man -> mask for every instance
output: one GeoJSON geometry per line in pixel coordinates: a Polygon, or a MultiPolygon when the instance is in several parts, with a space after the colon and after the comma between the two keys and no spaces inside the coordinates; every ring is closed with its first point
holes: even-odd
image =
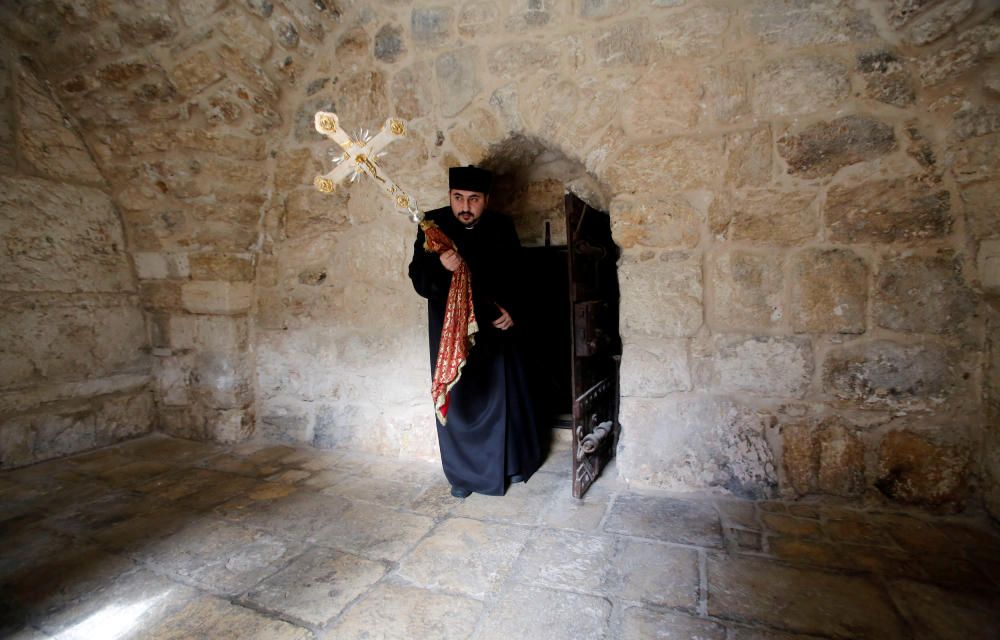
{"type": "Polygon", "coordinates": [[[539,466],[542,457],[534,404],[530,394],[519,322],[526,310],[522,307],[520,289],[524,284],[519,275],[520,245],[512,222],[507,216],[487,209],[493,174],[482,169],[472,166],[452,168],[449,173],[449,206],[426,213],[425,220],[435,223],[456,248],[439,254],[425,248],[425,232],[419,230],[408,272],[417,293],[428,299],[429,339],[432,372],[436,367],[448,295],[453,274],[466,264],[471,282],[472,304],[479,329],[457,382],[449,392],[445,425],[438,416],[437,428],[443,467],[455,497],[463,498],[474,492],[489,495],[503,495],[510,482],[526,481],[539,466]]]}

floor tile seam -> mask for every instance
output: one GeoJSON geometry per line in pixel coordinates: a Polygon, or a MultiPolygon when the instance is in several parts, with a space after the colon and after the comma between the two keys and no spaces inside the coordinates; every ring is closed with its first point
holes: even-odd
{"type": "MultiPolygon", "coordinates": [[[[429,516],[415,512],[406,509],[407,504],[388,504],[380,501],[344,495],[338,495],[335,497],[341,497],[349,502],[353,504],[357,504],[361,506],[372,505],[383,507],[397,513],[429,516]]],[[[331,496],[335,494],[321,494],[320,495],[331,496]]],[[[418,494],[414,499],[420,495],[418,494]]]]}
{"type": "Polygon", "coordinates": [[[694,543],[681,542],[650,537],[633,534],[624,531],[600,529],[605,533],[627,539],[654,543],[666,546],[689,549],[697,551],[702,550],[709,552],[726,552],[724,539],[718,547],[714,546],[699,545],[694,543]]]}
{"type": "Polygon", "coordinates": [[[399,572],[398,568],[386,573],[377,583],[372,585],[372,590],[378,584],[383,582],[389,585],[403,586],[428,592],[438,595],[449,597],[467,599],[484,605],[491,596],[491,591],[489,588],[481,597],[477,595],[455,589],[451,589],[433,584],[423,583],[417,581],[403,573],[399,572]]]}
{"type": "Polygon", "coordinates": [[[249,596],[252,590],[250,589],[229,599],[230,604],[255,612],[271,619],[276,619],[307,630],[316,638],[325,625],[316,625],[291,614],[287,614],[279,610],[272,609],[254,601],[249,596]]]}
{"type": "Polygon", "coordinates": [[[315,634],[317,638],[322,637],[327,637],[326,634],[336,628],[350,611],[362,601],[366,599],[384,583],[389,584],[387,580],[392,571],[388,569],[382,576],[363,591],[357,595],[344,605],[336,615],[319,628],[319,632],[315,634]]]}

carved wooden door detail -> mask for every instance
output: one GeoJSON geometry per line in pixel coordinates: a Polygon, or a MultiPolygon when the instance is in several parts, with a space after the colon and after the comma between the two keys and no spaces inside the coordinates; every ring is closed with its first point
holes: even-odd
{"type": "Polygon", "coordinates": [[[616,267],[618,250],[611,237],[609,214],[594,209],[572,194],[567,194],[565,198],[569,268],[572,334],[573,437],[573,496],[581,498],[614,455],[620,428],[618,421],[619,391],[618,385],[621,344],[618,329],[618,310],[619,292],[616,267]]]}

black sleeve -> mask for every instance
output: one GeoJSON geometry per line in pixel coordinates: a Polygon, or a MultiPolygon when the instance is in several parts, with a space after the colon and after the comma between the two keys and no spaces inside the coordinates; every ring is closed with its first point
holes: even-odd
{"type": "Polygon", "coordinates": [[[408,269],[408,273],[416,292],[424,298],[446,300],[451,282],[451,274],[441,263],[438,254],[426,251],[424,247],[425,236],[423,230],[418,228],[418,233],[414,244],[413,257],[408,269]]]}

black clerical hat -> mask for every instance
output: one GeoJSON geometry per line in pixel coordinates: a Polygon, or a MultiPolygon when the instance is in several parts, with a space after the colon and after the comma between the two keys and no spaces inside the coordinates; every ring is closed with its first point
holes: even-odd
{"type": "Polygon", "coordinates": [[[490,171],[470,165],[463,167],[453,167],[449,169],[449,188],[467,191],[476,191],[488,194],[491,188],[493,175],[490,171]]]}

